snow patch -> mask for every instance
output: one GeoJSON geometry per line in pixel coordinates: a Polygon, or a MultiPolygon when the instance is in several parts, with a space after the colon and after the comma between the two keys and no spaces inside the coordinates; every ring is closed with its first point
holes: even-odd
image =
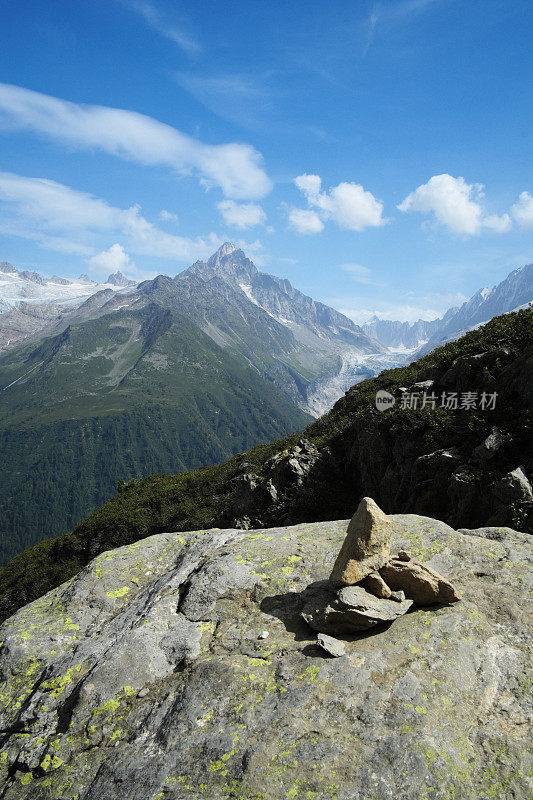
{"type": "Polygon", "coordinates": [[[108,283],[98,284],[81,282],[75,280],[68,284],[61,284],[45,279],[43,283],[25,279],[17,273],[6,273],[0,272],[0,314],[17,308],[23,303],[38,305],[44,305],[56,303],[68,306],[79,304],[99,291],[109,289],[117,293],[126,293],[135,287],[119,287],[108,283]]]}

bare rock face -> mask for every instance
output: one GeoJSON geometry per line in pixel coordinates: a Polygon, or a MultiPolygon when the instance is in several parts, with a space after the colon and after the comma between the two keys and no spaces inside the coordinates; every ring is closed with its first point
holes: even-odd
{"type": "Polygon", "coordinates": [[[390,555],[390,542],[392,530],[392,525],[389,519],[371,498],[365,497],[361,501],[349,524],[347,534],[330,576],[331,582],[338,585],[350,586],[358,583],[368,575],[380,569],[387,561],[390,555]]]}
{"type": "Polygon", "coordinates": [[[403,590],[407,598],[411,599],[416,605],[425,606],[442,603],[453,603],[460,599],[452,585],[435,571],[428,567],[411,559],[407,561],[404,557],[394,558],[381,568],[380,573],[392,590],[403,590]]]}

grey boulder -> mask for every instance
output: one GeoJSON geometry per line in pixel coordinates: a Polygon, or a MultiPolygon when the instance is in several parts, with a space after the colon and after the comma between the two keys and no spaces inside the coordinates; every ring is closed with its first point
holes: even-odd
{"type": "MultiPolygon", "coordinates": [[[[347,639],[343,658],[319,657],[315,634],[300,617],[309,592],[330,570],[346,535],[348,520],[249,531],[219,530],[159,534],[98,556],[73,579],[23,608],[3,624],[0,633],[0,793],[2,800],[341,800],[523,800],[531,796],[531,611],[532,565],[530,537],[507,529],[458,532],[441,522],[416,515],[391,515],[393,553],[405,549],[457,586],[463,602],[417,610],[347,639]]],[[[333,589],[327,597],[341,604],[333,589]]]]}

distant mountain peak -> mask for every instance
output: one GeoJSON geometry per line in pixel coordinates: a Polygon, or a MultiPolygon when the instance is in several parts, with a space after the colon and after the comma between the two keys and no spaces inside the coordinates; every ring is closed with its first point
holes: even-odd
{"type": "Polygon", "coordinates": [[[37,271],[21,270],[23,271],[17,270],[19,277],[25,280],[40,284],[46,283],[37,271]]]}
{"type": "Polygon", "coordinates": [[[135,286],[136,282],[132,280],[127,278],[119,269],[113,274],[109,275],[106,281],[107,284],[124,287],[131,286],[135,286]]]}
{"type": "Polygon", "coordinates": [[[213,258],[217,256],[221,257],[226,256],[231,254],[239,249],[237,246],[230,242],[226,242],[220,246],[216,252],[211,258],[213,258]]]}
{"type": "Polygon", "coordinates": [[[68,285],[72,284],[72,280],[60,276],[54,275],[47,279],[48,284],[49,283],[53,283],[61,285],[68,285]]]}
{"type": "Polygon", "coordinates": [[[215,270],[227,271],[229,267],[229,272],[233,274],[235,266],[240,266],[246,263],[248,270],[250,267],[255,270],[255,267],[242,250],[229,242],[222,244],[218,249],[206,262],[208,266],[215,270]]]}
{"type": "Polygon", "coordinates": [[[79,276],[78,280],[80,283],[84,283],[95,284],[96,282],[91,279],[88,275],[84,273],[79,276]]]}
{"type": "Polygon", "coordinates": [[[205,261],[198,261],[177,277],[187,278],[193,275],[204,281],[209,281],[215,277],[220,278],[234,285],[247,284],[251,281],[253,277],[259,274],[257,269],[253,263],[242,250],[230,242],[226,242],[211,256],[205,261]]]}
{"type": "Polygon", "coordinates": [[[16,269],[10,262],[4,261],[0,263],[0,272],[13,275],[24,280],[30,281],[41,284],[44,283],[43,279],[36,271],[22,270],[16,269]]]}

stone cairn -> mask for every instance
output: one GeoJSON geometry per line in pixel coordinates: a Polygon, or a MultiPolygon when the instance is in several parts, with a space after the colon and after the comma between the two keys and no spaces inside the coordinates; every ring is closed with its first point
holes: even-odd
{"type": "Polygon", "coordinates": [[[393,524],[371,498],[365,497],[361,502],[348,527],[347,534],[328,581],[320,581],[307,590],[302,616],[313,629],[319,632],[317,644],[333,656],[344,655],[344,643],[332,637],[365,631],[383,623],[390,623],[407,612],[413,606],[454,603],[460,599],[452,585],[432,569],[414,560],[408,551],[400,550],[397,556],[391,558],[390,545],[393,524]]]}

